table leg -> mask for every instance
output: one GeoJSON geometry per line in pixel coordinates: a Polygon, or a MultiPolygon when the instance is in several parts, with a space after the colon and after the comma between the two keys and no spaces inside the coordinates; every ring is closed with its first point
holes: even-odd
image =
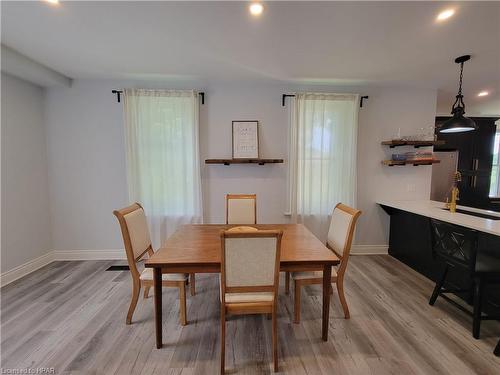
{"type": "Polygon", "coordinates": [[[162,346],[162,277],[161,268],[153,268],[154,290],[155,319],[156,341],[156,346],[159,350],[162,346]]]}
{"type": "Polygon", "coordinates": [[[331,278],[331,273],[332,269],[331,265],[325,265],[323,269],[323,301],[322,324],[322,337],[323,341],[328,341],[329,316],[330,300],[331,278]]]}

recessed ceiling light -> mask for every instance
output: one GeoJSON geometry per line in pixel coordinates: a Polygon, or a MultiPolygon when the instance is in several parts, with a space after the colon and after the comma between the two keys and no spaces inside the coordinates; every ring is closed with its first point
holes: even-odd
{"type": "Polygon", "coordinates": [[[487,91],[482,91],[478,93],[477,96],[481,97],[489,95],[489,92],[487,91]]]}
{"type": "Polygon", "coordinates": [[[46,2],[51,4],[52,5],[59,5],[59,0],[43,0],[46,2]]]}
{"type": "Polygon", "coordinates": [[[252,15],[257,16],[261,15],[263,11],[263,5],[260,3],[253,3],[249,6],[249,10],[252,15]]]}
{"type": "Polygon", "coordinates": [[[439,13],[437,17],[436,18],[437,21],[442,21],[446,20],[451,17],[455,14],[455,10],[453,9],[448,9],[439,13]]]}

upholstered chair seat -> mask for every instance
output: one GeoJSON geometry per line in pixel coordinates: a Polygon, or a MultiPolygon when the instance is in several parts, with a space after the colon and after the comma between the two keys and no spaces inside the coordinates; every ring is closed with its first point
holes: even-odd
{"type": "MultiPolygon", "coordinates": [[[[189,277],[189,274],[162,274],[162,280],[166,281],[170,280],[171,281],[187,281],[189,277]]],[[[153,269],[151,268],[145,268],[141,273],[140,278],[141,280],[146,281],[153,281],[153,269]]]]}
{"type": "MultiPolygon", "coordinates": [[[[321,278],[321,280],[323,276],[322,271],[315,271],[311,272],[292,272],[291,275],[292,279],[295,280],[310,279],[321,278]]],[[[337,273],[335,269],[332,269],[331,275],[332,281],[333,282],[337,277],[337,273]]]]}
{"type": "Polygon", "coordinates": [[[246,232],[257,231],[258,229],[253,227],[245,226],[235,226],[237,227],[233,227],[227,230],[229,232],[246,232]]]}
{"type": "Polygon", "coordinates": [[[273,302],[274,298],[273,292],[258,292],[254,293],[225,293],[225,300],[226,304],[237,303],[242,303],[265,302],[273,302]]]}

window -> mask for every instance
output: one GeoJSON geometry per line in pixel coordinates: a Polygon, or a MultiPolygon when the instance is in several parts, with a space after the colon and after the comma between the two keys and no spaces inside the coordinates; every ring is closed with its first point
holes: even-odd
{"type": "Polygon", "coordinates": [[[500,162],[499,158],[500,140],[500,132],[497,132],[495,136],[494,143],[493,157],[492,166],[492,170],[490,182],[490,188],[489,197],[500,197],[500,162]]]}
{"type": "Polygon", "coordinates": [[[289,172],[290,210],[294,221],[302,222],[321,239],[325,239],[329,224],[329,219],[334,206],[340,202],[350,205],[355,205],[356,187],[356,159],[357,119],[359,100],[359,96],[351,94],[304,94],[296,94],[291,121],[290,138],[289,172]]]}
{"type": "Polygon", "coordinates": [[[180,224],[202,222],[201,191],[198,138],[198,102],[197,95],[194,91],[125,90],[125,117],[127,164],[127,176],[130,202],[137,201],[143,205],[148,219],[152,239],[155,246],[159,246],[180,224]]]}

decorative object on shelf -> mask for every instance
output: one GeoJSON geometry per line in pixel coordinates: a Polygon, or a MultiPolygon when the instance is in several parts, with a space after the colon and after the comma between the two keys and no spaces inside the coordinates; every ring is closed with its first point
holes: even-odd
{"type": "Polygon", "coordinates": [[[382,141],[381,143],[382,145],[386,145],[392,148],[400,146],[412,146],[416,148],[423,147],[427,147],[439,145],[443,145],[446,143],[443,141],[438,141],[416,140],[408,140],[396,139],[394,140],[386,141],[382,141]]]}
{"type": "Polygon", "coordinates": [[[406,161],[407,159],[407,155],[405,154],[392,154],[391,160],[392,159],[394,161],[406,161]]]}
{"type": "MultiPolygon", "coordinates": [[[[416,152],[397,153],[393,153],[390,160],[383,160],[381,164],[388,166],[398,166],[410,164],[415,166],[424,165],[430,165],[441,162],[437,159],[436,159],[432,151],[414,151],[416,152]]],[[[437,145],[444,145],[444,141],[413,140],[408,140],[397,139],[393,140],[387,141],[382,141],[381,144],[392,148],[400,146],[412,146],[415,148],[436,146],[437,145]]]]}
{"type": "Polygon", "coordinates": [[[382,164],[388,166],[398,166],[409,165],[411,164],[415,166],[426,165],[430,165],[441,162],[437,159],[433,159],[431,160],[410,160],[402,161],[388,160],[384,160],[383,159],[382,164]]]}
{"type": "Polygon", "coordinates": [[[438,132],[445,133],[450,133],[472,131],[477,130],[477,126],[475,122],[470,118],[464,117],[465,111],[465,105],[463,101],[462,89],[463,71],[463,67],[464,63],[470,59],[471,55],[465,55],[459,57],[455,59],[455,63],[460,64],[460,71],[459,88],[457,96],[456,94],[456,99],[452,107],[451,113],[453,117],[443,123],[438,132]]]}
{"type": "Polygon", "coordinates": [[[434,158],[433,153],[428,151],[422,152],[407,152],[403,154],[392,154],[391,160],[384,160],[382,163],[389,166],[410,164],[417,165],[428,165],[439,162],[439,161],[434,158]]]}
{"type": "Polygon", "coordinates": [[[405,153],[406,157],[407,162],[418,161],[430,161],[434,160],[433,152],[429,151],[418,151],[416,152],[407,152],[405,153]]]}
{"type": "Polygon", "coordinates": [[[258,121],[232,121],[232,139],[233,159],[259,159],[259,152],[258,148],[259,144],[258,139],[258,121]]]}
{"type": "Polygon", "coordinates": [[[256,164],[260,165],[269,164],[283,163],[285,161],[282,159],[206,159],[204,164],[221,164],[225,165],[236,164],[256,164]]]}

